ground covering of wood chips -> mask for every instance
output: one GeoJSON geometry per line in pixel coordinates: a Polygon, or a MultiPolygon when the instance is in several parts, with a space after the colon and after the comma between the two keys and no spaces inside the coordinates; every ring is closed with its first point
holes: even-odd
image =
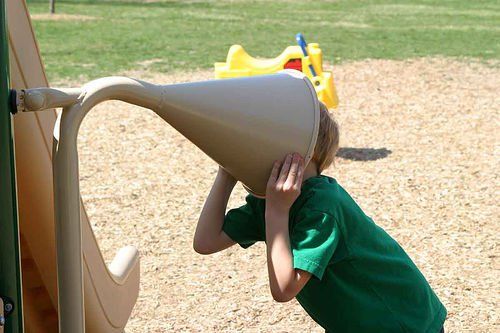
{"type": "MultiPolygon", "coordinates": [[[[405,61],[369,60],[335,66],[334,72],[341,103],[335,114],[341,126],[341,148],[336,166],[325,173],[333,176],[349,191],[367,213],[403,246],[425,275],[448,310],[447,332],[498,332],[500,325],[498,316],[500,263],[498,257],[500,211],[498,206],[499,150],[500,71],[498,65],[436,58],[405,61]]],[[[140,248],[142,277],[140,295],[126,330],[130,332],[322,332],[295,301],[285,304],[274,303],[268,289],[265,247],[260,243],[247,250],[236,247],[212,256],[199,256],[192,249],[192,238],[197,218],[218,167],[194,146],[150,111],[117,102],[107,102],[97,107],[84,122],[79,139],[82,194],[95,231],[106,259],[111,260],[117,247],[132,244],[140,248]]],[[[127,74],[158,83],[168,83],[212,78],[210,70],[194,73],[168,75],[139,72],[127,74]]],[[[243,202],[245,191],[239,185],[230,203],[233,207],[243,202]]]]}

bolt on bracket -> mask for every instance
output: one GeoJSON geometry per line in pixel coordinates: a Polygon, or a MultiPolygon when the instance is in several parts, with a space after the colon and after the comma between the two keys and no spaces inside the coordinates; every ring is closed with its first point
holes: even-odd
{"type": "Polygon", "coordinates": [[[4,313],[4,304],[2,298],[0,298],[0,333],[4,333],[5,320],[4,313]]]}
{"type": "Polygon", "coordinates": [[[14,308],[14,304],[12,300],[8,297],[4,296],[0,296],[0,333],[4,333],[4,329],[6,322],[6,318],[13,312],[14,308]]]}

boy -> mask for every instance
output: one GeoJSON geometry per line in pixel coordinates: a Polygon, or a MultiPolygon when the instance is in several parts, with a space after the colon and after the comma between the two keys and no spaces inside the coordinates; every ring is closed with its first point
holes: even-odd
{"type": "Polygon", "coordinates": [[[424,332],[433,333],[444,332],[443,325],[447,311],[432,290],[422,274],[395,240],[369,218],[335,179],[321,175],[322,171],[332,164],[340,141],[338,128],[325,106],[321,105],[320,128],[313,158],[306,167],[300,154],[287,155],[284,161],[275,163],[267,185],[266,199],[260,199],[248,194],[245,206],[231,210],[225,215],[226,206],[236,180],[221,168],[200,215],[193,242],[195,251],[202,254],[211,254],[225,249],[237,243],[245,249],[258,241],[266,241],[268,270],[271,293],[277,302],[287,302],[295,297],[311,317],[328,332],[424,332]]]}

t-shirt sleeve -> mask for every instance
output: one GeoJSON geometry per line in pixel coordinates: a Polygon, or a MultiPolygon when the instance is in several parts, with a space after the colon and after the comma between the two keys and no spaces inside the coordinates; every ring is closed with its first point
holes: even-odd
{"type": "Polygon", "coordinates": [[[256,242],[263,239],[259,230],[257,201],[258,199],[250,195],[246,196],[246,204],[238,208],[232,209],[228,211],[224,219],[223,230],[230,238],[244,248],[248,248],[256,242]]]}
{"type": "Polygon", "coordinates": [[[328,213],[317,211],[306,210],[298,215],[291,234],[291,244],[294,264],[294,268],[303,270],[309,272],[321,280],[328,264],[333,255],[339,241],[340,233],[335,218],[328,213]]]}

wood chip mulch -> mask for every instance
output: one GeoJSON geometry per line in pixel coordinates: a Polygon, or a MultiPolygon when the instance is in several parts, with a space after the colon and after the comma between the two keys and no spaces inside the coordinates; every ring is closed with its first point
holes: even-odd
{"type": "MultiPolygon", "coordinates": [[[[415,261],[448,309],[447,332],[498,332],[500,328],[498,312],[500,264],[498,250],[500,225],[499,192],[499,149],[500,73],[498,64],[435,58],[402,61],[370,60],[334,66],[334,73],[341,103],[335,114],[341,126],[341,147],[335,167],[325,173],[333,176],[348,190],[366,212],[396,239],[415,261]]],[[[236,247],[212,256],[197,255],[192,249],[192,238],[197,218],[217,170],[217,165],[152,112],[120,102],[107,102],[95,108],[85,120],[80,132],[79,145],[82,195],[105,258],[110,261],[118,247],[132,244],[140,248],[142,276],[140,295],[126,330],[131,332],[324,332],[306,314],[295,300],[286,304],[274,303],[269,291],[264,245],[259,243],[246,251],[236,247]]],[[[211,71],[170,75],[145,72],[126,73],[158,84],[212,79],[211,71]]],[[[243,202],[245,192],[239,185],[229,204],[235,206],[243,202]]]]}

